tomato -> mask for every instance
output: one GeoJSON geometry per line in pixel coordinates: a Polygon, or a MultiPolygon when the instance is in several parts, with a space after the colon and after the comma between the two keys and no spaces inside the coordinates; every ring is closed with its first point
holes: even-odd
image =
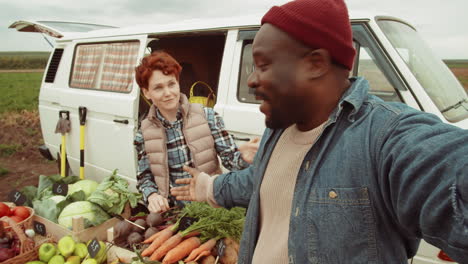
{"type": "Polygon", "coordinates": [[[13,216],[16,216],[23,220],[29,217],[30,213],[28,209],[29,208],[27,208],[23,206],[17,206],[13,208],[12,213],[13,216]]]}
{"type": "Polygon", "coordinates": [[[6,216],[10,216],[11,215],[11,211],[9,206],[2,202],[0,202],[0,217],[6,216]]]}
{"type": "Polygon", "coordinates": [[[12,215],[14,216],[10,216],[10,219],[14,220],[16,223],[19,223],[25,219],[22,219],[18,216],[12,215]]]}

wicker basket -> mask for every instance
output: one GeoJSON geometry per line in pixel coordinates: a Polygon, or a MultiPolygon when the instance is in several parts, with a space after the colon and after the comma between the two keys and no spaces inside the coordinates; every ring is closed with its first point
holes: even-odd
{"type": "MultiPolygon", "coordinates": [[[[25,206],[29,211],[29,217],[18,223],[15,224],[20,227],[23,231],[31,227],[32,225],[32,219],[35,213],[33,208],[25,206]]],[[[11,230],[11,223],[10,226],[3,228],[7,231],[11,230]]],[[[12,206],[9,207],[12,208],[12,206]]]]}
{"type": "Polygon", "coordinates": [[[0,263],[1,264],[14,264],[25,263],[29,261],[38,260],[38,250],[41,244],[48,242],[53,240],[49,236],[36,242],[26,236],[23,228],[28,227],[27,225],[23,223],[26,219],[21,223],[17,223],[13,220],[7,217],[2,217],[1,220],[5,221],[9,224],[11,229],[10,232],[14,232],[15,235],[18,236],[20,243],[20,254],[14,257],[0,263]]]}

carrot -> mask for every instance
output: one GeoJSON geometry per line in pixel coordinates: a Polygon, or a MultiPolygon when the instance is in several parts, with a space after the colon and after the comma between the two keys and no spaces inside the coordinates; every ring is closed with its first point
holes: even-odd
{"type": "Polygon", "coordinates": [[[197,261],[201,258],[205,256],[207,256],[211,255],[211,251],[202,251],[195,259],[194,261],[197,261]]]}
{"type": "Polygon", "coordinates": [[[169,251],[166,255],[163,260],[163,264],[169,264],[174,263],[182,259],[188,255],[193,250],[200,246],[201,242],[199,238],[195,236],[191,237],[184,240],[174,248],[169,251]]]}
{"type": "Polygon", "coordinates": [[[158,236],[151,242],[150,246],[145,249],[141,254],[143,257],[152,255],[156,249],[157,249],[164,243],[169,239],[171,238],[174,232],[174,227],[170,227],[161,231],[162,233],[158,236]]]}
{"type": "Polygon", "coordinates": [[[150,255],[150,260],[155,261],[155,260],[160,261],[163,256],[170,250],[174,248],[182,241],[183,237],[181,232],[178,232],[178,233],[174,235],[168,239],[150,255]]]}
{"type": "Polygon", "coordinates": [[[154,234],[142,242],[143,243],[145,244],[153,242],[156,238],[160,236],[165,230],[170,229],[175,225],[169,225],[168,227],[154,234]]]}
{"type": "Polygon", "coordinates": [[[197,248],[193,250],[190,254],[184,261],[187,262],[195,260],[202,252],[207,251],[209,252],[216,244],[217,239],[210,239],[197,248]]]}
{"type": "Polygon", "coordinates": [[[200,232],[196,230],[197,231],[193,231],[185,235],[183,235],[183,238],[186,238],[184,239],[200,235],[200,232]]]}

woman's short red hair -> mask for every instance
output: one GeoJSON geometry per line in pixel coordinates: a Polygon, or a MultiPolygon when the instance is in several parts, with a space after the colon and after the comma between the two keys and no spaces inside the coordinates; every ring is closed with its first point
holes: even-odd
{"type": "Polygon", "coordinates": [[[162,71],[165,75],[169,75],[174,74],[178,82],[182,68],[178,62],[170,55],[166,52],[162,51],[154,51],[149,55],[143,58],[140,65],[135,68],[135,77],[138,85],[142,88],[148,89],[148,82],[154,70],[158,70],[162,71]]]}

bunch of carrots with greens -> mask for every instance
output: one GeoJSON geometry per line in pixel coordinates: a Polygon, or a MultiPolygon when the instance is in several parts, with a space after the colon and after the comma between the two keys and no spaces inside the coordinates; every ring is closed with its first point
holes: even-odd
{"type": "Polygon", "coordinates": [[[213,208],[205,203],[194,202],[186,205],[182,210],[180,218],[175,224],[171,225],[143,241],[143,243],[150,244],[147,248],[142,251],[141,256],[148,257],[152,261],[162,261],[163,264],[175,263],[185,258],[184,262],[197,261],[203,257],[211,254],[211,250],[215,247],[217,240],[227,236],[239,242],[245,218],[245,209],[236,207],[229,210],[224,208],[213,208]],[[199,219],[183,230],[180,230],[180,222],[183,217],[189,217],[199,219]]]}

